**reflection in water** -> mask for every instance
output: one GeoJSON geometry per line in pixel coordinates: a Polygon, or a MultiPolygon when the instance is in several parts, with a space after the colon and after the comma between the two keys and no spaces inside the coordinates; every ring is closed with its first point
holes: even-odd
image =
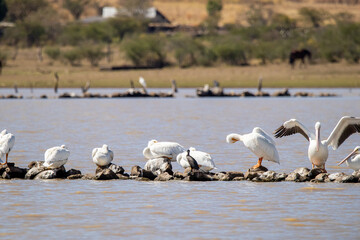
{"type": "MultiPolygon", "coordinates": [[[[55,238],[68,238],[74,234],[83,238],[117,237],[157,239],[161,236],[207,239],[212,238],[291,238],[309,233],[315,238],[330,239],[354,239],[359,236],[360,212],[358,205],[360,197],[360,185],[328,183],[323,184],[283,182],[279,183],[223,182],[158,182],[114,181],[50,180],[46,181],[0,180],[2,199],[0,209],[2,214],[0,236],[13,239],[28,238],[55,238]]],[[[143,166],[146,162],[141,152],[149,140],[176,141],[187,148],[191,146],[210,153],[215,160],[219,171],[245,171],[254,164],[255,156],[240,144],[229,145],[225,141],[226,135],[231,132],[248,133],[257,125],[270,133],[286,120],[296,117],[312,130],[315,121],[321,121],[324,129],[323,137],[328,135],[342,115],[360,116],[360,111],[351,107],[360,102],[357,96],[337,98],[257,98],[189,99],[180,96],[174,99],[92,99],[70,100],[1,100],[0,115],[1,129],[6,128],[16,134],[16,143],[11,156],[19,166],[26,166],[32,160],[43,160],[45,149],[66,143],[71,153],[66,168],[81,169],[83,173],[94,173],[96,166],[92,163],[91,152],[93,148],[105,143],[111,147],[115,154],[114,163],[123,166],[128,173],[133,165],[143,166]]],[[[279,165],[264,161],[265,166],[278,172],[289,172],[298,167],[312,167],[307,158],[307,143],[302,136],[293,136],[286,139],[276,140],[281,160],[279,165]]],[[[352,170],[336,167],[336,162],[340,160],[360,142],[360,135],[353,135],[337,151],[329,150],[328,172],[342,171],[350,175],[352,170]]],[[[175,162],[174,170],[182,170],[175,162]]],[[[188,95],[192,90],[185,90],[188,95]]]]}

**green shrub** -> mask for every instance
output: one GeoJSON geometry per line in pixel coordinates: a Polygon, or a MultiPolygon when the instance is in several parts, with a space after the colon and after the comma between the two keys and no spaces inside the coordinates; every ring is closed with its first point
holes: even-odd
{"type": "Polygon", "coordinates": [[[1,50],[0,53],[0,61],[1,61],[3,66],[5,66],[7,61],[8,55],[7,53],[1,50]]]}
{"type": "Polygon", "coordinates": [[[45,54],[52,60],[54,61],[59,60],[60,56],[61,56],[61,52],[59,47],[46,47],[44,50],[45,54]]]}
{"type": "Polygon", "coordinates": [[[226,63],[232,65],[248,65],[248,57],[250,56],[250,52],[248,47],[246,43],[237,37],[232,36],[228,37],[221,36],[215,40],[213,50],[216,55],[217,58],[226,63]]]}
{"type": "Polygon", "coordinates": [[[92,66],[98,66],[98,64],[105,56],[105,51],[104,53],[101,46],[83,46],[81,49],[82,56],[88,60],[92,66]]]}
{"type": "Polygon", "coordinates": [[[166,59],[165,42],[163,38],[159,35],[140,35],[126,40],[123,45],[123,49],[127,58],[132,61],[133,64],[137,66],[162,67],[166,65],[166,59]]]}
{"type": "Polygon", "coordinates": [[[83,59],[82,51],[80,49],[76,48],[65,51],[65,52],[62,53],[62,56],[64,60],[66,63],[70,63],[73,66],[79,66],[81,64],[81,60],[83,59]]]}

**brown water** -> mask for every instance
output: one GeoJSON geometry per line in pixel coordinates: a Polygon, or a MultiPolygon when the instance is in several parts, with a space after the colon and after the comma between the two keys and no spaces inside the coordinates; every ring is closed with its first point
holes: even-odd
{"type": "MultiPolygon", "coordinates": [[[[46,181],[4,180],[0,182],[2,197],[1,205],[0,238],[11,239],[34,238],[105,238],[116,239],[121,237],[158,239],[168,237],[191,239],[226,238],[236,239],[241,238],[259,239],[284,238],[358,239],[360,232],[360,184],[341,184],[333,183],[321,184],[284,182],[276,183],[228,182],[164,182],[112,181],[101,182],[77,180],[50,180],[46,181]]],[[[241,144],[227,144],[224,139],[229,132],[248,133],[257,125],[270,133],[286,120],[296,118],[313,131],[316,120],[322,123],[322,137],[326,139],[342,115],[360,116],[360,103],[359,90],[350,93],[344,90],[335,90],[345,96],[340,98],[221,98],[211,99],[185,98],[184,94],[193,94],[193,90],[183,90],[175,99],[91,99],[65,100],[53,99],[41,100],[29,99],[0,101],[0,129],[6,128],[16,135],[16,143],[9,159],[24,167],[32,160],[42,160],[46,148],[66,143],[72,153],[66,167],[79,169],[84,173],[94,173],[95,167],[91,160],[91,150],[105,143],[115,152],[114,163],[123,166],[128,173],[131,166],[146,164],[141,152],[149,140],[177,141],[187,148],[191,146],[210,153],[215,160],[219,171],[244,171],[256,163],[256,157],[241,144]]],[[[278,172],[289,172],[298,167],[312,167],[307,158],[307,142],[300,134],[277,140],[282,165],[264,161],[265,166],[278,172]]],[[[352,170],[336,167],[336,163],[349,153],[356,145],[360,145],[360,134],[351,136],[337,151],[330,150],[327,168],[329,172],[343,172],[350,174],[352,170]]],[[[175,162],[174,170],[182,170],[175,162]]],[[[50,94],[51,90],[40,90],[50,94]]]]}

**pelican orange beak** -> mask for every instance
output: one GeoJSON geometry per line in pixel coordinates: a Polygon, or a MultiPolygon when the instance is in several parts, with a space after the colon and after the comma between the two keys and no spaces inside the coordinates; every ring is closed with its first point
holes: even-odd
{"type": "Polygon", "coordinates": [[[347,160],[351,157],[357,153],[357,150],[352,151],[347,157],[345,157],[340,163],[339,161],[338,166],[345,162],[347,160]]]}

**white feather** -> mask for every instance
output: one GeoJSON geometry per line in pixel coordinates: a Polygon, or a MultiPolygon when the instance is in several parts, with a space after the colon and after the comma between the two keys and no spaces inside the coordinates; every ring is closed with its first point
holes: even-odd
{"type": "Polygon", "coordinates": [[[165,157],[169,158],[172,161],[176,161],[176,159],[177,155],[185,151],[184,147],[177,143],[173,142],[158,142],[155,140],[153,140],[148,143],[148,147],[147,147],[143,150],[143,154],[145,158],[150,159],[165,157]]]}
{"type": "Polygon", "coordinates": [[[114,157],[114,155],[112,151],[110,150],[106,144],[105,144],[100,148],[94,148],[92,152],[92,156],[93,160],[94,163],[99,166],[108,166],[112,161],[114,157]]]}
{"type": "MultiPolygon", "coordinates": [[[[214,161],[210,155],[211,154],[205,153],[207,152],[198,151],[194,148],[193,147],[189,148],[190,152],[190,156],[194,158],[197,162],[201,170],[208,172],[216,168],[214,161]]],[[[179,165],[185,169],[186,168],[190,167],[190,166],[186,157],[187,155],[187,151],[185,151],[177,156],[177,159],[176,159],[179,165]]]]}
{"type": "Polygon", "coordinates": [[[68,160],[70,153],[70,151],[63,145],[61,146],[53,147],[49,149],[47,149],[44,155],[45,161],[43,165],[46,167],[54,169],[63,166],[68,160]]]}

